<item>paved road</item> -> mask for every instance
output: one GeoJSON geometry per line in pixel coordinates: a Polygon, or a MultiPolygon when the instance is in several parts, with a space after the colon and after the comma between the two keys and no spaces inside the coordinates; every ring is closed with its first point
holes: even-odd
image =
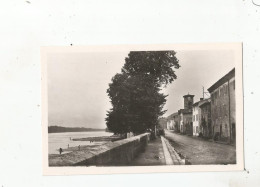
{"type": "Polygon", "coordinates": [[[236,153],[235,146],[221,144],[200,139],[200,138],[177,134],[166,130],[165,132],[165,136],[170,142],[176,151],[186,158],[189,163],[193,165],[208,164],[235,164],[236,162],[236,153]]]}

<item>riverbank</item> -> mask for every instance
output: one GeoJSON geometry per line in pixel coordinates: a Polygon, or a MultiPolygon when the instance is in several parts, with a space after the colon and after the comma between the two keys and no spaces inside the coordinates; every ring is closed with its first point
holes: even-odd
{"type": "MultiPolygon", "coordinates": [[[[96,143],[92,145],[86,145],[76,146],[70,147],[63,149],[62,148],[62,153],[61,153],[62,155],[73,152],[80,151],[94,152],[98,151],[101,145],[104,145],[109,142],[98,142],[100,143],[96,143]]],[[[49,154],[49,158],[53,158],[61,156],[60,155],[57,149],[57,154],[49,154]]]]}
{"type": "Polygon", "coordinates": [[[74,141],[84,141],[97,142],[110,141],[114,142],[112,141],[116,141],[124,139],[125,138],[119,135],[113,135],[111,136],[104,136],[94,137],[78,138],[71,139],[74,141]]]}
{"type": "Polygon", "coordinates": [[[108,166],[127,165],[141,152],[143,152],[150,139],[150,133],[145,133],[143,134],[122,140],[111,142],[112,141],[103,142],[104,144],[98,146],[96,144],[92,146],[90,145],[81,146],[68,148],[63,151],[68,153],[64,154],[49,154],[49,166],[108,166]]]}
{"type": "MultiPolygon", "coordinates": [[[[101,141],[101,139],[99,138],[99,141],[74,141],[72,140],[75,139],[86,138],[91,137],[109,137],[113,135],[113,133],[105,132],[97,131],[99,132],[76,132],[56,133],[49,133],[48,136],[48,154],[59,154],[59,149],[66,150],[70,152],[77,148],[80,144],[81,147],[86,146],[101,145],[108,142],[110,141],[101,141]]],[[[63,154],[67,153],[64,151],[63,154]]]]}
{"type": "Polygon", "coordinates": [[[100,145],[103,145],[109,142],[112,142],[120,140],[125,139],[124,137],[117,135],[113,135],[109,136],[101,136],[93,137],[79,138],[75,138],[71,139],[71,141],[75,141],[74,146],[71,146],[71,148],[69,143],[67,148],[64,148],[63,146],[61,154],[59,151],[59,149],[56,149],[57,153],[55,154],[50,154],[48,155],[53,155],[66,154],[75,151],[85,150],[90,151],[96,151],[100,145]],[[88,141],[88,145],[75,145],[77,141],[78,142],[84,142],[88,141]]]}

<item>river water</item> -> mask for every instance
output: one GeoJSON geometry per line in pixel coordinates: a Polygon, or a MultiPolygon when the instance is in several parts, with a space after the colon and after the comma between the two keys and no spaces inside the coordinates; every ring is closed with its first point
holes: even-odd
{"type": "MultiPolygon", "coordinates": [[[[81,145],[90,145],[90,142],[88,141],[74,141],[71,139],[78,138],[96,137],[101,136],[109,136],[113,135],[113,133],[102,131],[95,131],[93,132],[73,132],[55,133],[49,133],[48,136],[48,148],[49,154],[59,154],[59,148],[65,149],[69,147],[75,147],[81,145]]],[[[103,142],[92,142],[91,145],[99,144],[98,145],[105,143],[103,142]]]]}

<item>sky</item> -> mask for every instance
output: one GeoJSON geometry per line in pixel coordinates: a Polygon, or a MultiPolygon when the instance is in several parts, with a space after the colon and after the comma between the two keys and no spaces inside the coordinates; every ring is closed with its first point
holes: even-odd
{"type": "MultiPolygon", "coordinates": [[[[130,51],[124,52],[102,52],[80,53],[52,53],[48,55],[47,65],[48,87],[48,114],[49,126],[56,125],[68,127],[106,128],[105,119],[107,111],[111,108],[110,100],[106,92],[113,76],[121,71],[125,58],[130,51]]],[[[176,57],[179,59],[180,68],[175,70],[177,79],[161,91],[168,95],[166,103],[164,107],[167,111],[164,115],[166,117],[179,109],[183,108],[183,95],[188,93],[195,95],[194,100],[196,103],[202,95],[202,88],[204,85],[205,91],[213,84],[232,69],[235,65],[232,51],[203,51],[196,50],[192,51],[177,51],[176,57]]]]}

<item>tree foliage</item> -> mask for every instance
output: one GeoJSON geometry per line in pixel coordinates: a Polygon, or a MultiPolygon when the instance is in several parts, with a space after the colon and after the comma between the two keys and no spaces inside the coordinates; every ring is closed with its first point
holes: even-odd
{"type": "Polygon", "coordinates": [[[111,100],[112,108],[107,114],[106,120],[108,129],[116,133],[123,133],[128,132],[141,133],[157,125],[159,117],[164,114],[163,107],[166,101],[166,95],[160,93],[161,87],[165,86],[173,81],[177,78],[173,68],[177,69],[180,67],[174,51],[139,51],[137,52],[130,52],[126,58],[125,63],[121,70],[121,73],[117,74],[112,78],[112,82],[107,90],[108,95],[111,100]]]}

